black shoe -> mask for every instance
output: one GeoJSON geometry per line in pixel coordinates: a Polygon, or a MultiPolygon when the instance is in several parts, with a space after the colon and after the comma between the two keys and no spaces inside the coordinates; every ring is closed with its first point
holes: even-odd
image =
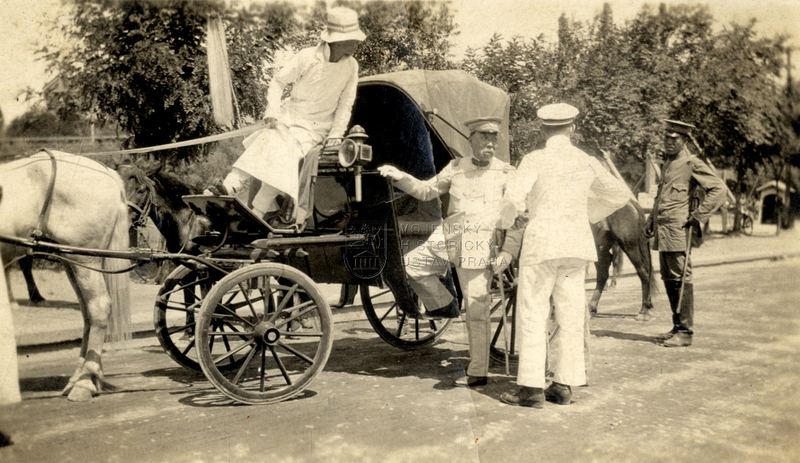
{"type": "Polygon", "coordinates": [[[570,386],[553,382],[544,392],[545,400],[561,405],[567,405],[571,403],[571,390],[570,386]]]}
{"type": "Polygon", "coordinates": [[[545,396],[541,388],[537,388],[522,386],[515,392],[506,392],[500,395],[500,401],[507,404],[540,409],[544,408],[545,396]]]}
{"type": "Polygon", "coordinates": [[[488,382],[488,378],[485,376],[473,376],[467,375],[466,380],[466,385],[469,387],[474,387],[485,386],[488,382]]]}
{"type": "Polygon", "coordinates": [[[472,388],[484,386],[488,385],[488,378],[485,376],[473,376],[467,375],[464,377],[462,377],[455,381],[455,385],[461,387],[467,387],[472,388]]]}
{"type": "Polygon", "coordinates": [[[429,311],[426,311],[426,316],[430,318],[450,318],[448,319],[457,318],[460,316],[460,308],[458,302],[455,297],[451,303],[444,307],[429,311]]]}

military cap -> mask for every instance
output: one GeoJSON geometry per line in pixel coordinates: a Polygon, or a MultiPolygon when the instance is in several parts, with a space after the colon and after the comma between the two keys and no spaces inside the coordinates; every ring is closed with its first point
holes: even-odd
{"type": "Polygon", "coordinates": [[[680,135],[690,135],[692,130],[697,128],[694,125],[682,122],[682,121],[666,119],[662,121],[666,124],[665,128],[666,136],[674,138],[680,135]]]}
{"type": "Polygon", "coordinates": [[[537,117],[541,120],[543,125],[548,126],[557,126],[568,125],[572,123],[579,113],[579,110],[573,106],[565,103],[555,103],[543,106],[537,110],[537,117]]]}
{"type": "Polygon", "coordinates": [[[490,133],[499,133],[501,130],[502,119],[498,117],[481,117],[466,121],[465,124],[470,135],[475,132],[490,133]]]}

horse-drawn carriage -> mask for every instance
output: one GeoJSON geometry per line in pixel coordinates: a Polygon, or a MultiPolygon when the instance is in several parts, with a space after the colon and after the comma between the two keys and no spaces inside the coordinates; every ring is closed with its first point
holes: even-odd
{"type": "MultiPolygon", "coordinates": [[[[497,155],[508,160],[508,95],[459,71],[409,71],[362,78],[351,118],[354,128],[340,145],[320,151],[316,168],[309,173],[311,201],[307,220],[288,229],[274,229],[237,198],[224,196],[185,196],[184,201],[197,213],[209,218],[212,230],[194,240],[203,252],[198,255],[158,252],[85,250],[94,256],[149,260],[172,260],[180,264],[168,277],[155,300],[154,320],[156,334],[165,351],[182,366],[201,371],[218,390],[235,401],[256,404],[285,400],[300,393],[325,366],[333,343],[333,316],[317,285],[324,283],[359,285],[366,318],[381,338],[396,347],[410,349],[430,345],[441,337],[452,321],[427,318],[407,280],[402,254],[428,236],[442,219],[448,197],[422,202],[394,189],[376,170],[378,165],[391,164],[422,178],[432,177],[454,157],[469,155],[469,143],[463,131],[464,120],[487,115],[503,116],[504,128],[497,155]]],[[[501,310],[513,313],[514,287],[511,269],[495,293],[494,318],[499,322],[501,310]]],[[[0,235],[0,240],[43,252],[81,254],[81,248],[0,235]]],[[[455,291],[454,272],[448,273],[445,283],[455,291]]],[[[498,324],[493,344],[500,346],[502,324],[498,324]]]]}

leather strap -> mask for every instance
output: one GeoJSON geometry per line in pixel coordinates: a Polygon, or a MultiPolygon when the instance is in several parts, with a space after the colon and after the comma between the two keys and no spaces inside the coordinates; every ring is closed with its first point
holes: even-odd
{"type": "Polygon", "coordinates": [[[47,154],[50,158],[52,167],[52,170],[43,204],[39,217],[37,227],[31,233],[31,238],[38,240],[50,238],[49,234],[47,231],[47,221],[49,217],[50,207],[52,203],[52,199],[55,183],[57,168],[57,161],[55,155],[47,148],[40,150],[47,154]]]}

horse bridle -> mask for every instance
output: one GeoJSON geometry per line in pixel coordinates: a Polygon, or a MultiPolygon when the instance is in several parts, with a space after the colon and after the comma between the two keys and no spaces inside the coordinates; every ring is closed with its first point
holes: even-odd
{"type": "Polygon", "coordinates": [[[155,182],[149,178],[136,172],[132,175],[136,180],[138,182],[146,187],[143,204],[139,205],[131,201],[127,201],[127,206],[138,214],[135,220],[131,223],[131,227],[138,230],[145,227],[148,218],[154,206],[153,195],[154,197],[155,182]]]}

